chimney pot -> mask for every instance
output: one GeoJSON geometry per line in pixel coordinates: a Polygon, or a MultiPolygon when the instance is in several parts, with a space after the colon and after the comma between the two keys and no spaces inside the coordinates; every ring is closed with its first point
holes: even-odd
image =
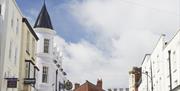
{"type": "Polygon", "coordinates": [[[75,89],[79,88],[80,86],[80,84],[79,83],[75,83],[75,89]]]}

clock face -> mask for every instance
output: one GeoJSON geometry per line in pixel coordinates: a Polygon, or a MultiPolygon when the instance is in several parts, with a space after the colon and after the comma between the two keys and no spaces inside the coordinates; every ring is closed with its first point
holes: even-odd
{"type": "Polygon", "coordinates": [[[68,80],[65,84],[66,91],[67,90],[71,90],[73,88],[73,84],[69,81],[68,80]]]}

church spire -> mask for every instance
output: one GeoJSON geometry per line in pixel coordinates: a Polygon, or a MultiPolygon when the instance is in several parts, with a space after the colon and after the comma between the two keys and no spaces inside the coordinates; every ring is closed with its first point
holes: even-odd
{"type": "Polygon", "coordinates": [[[34,28],[48,28],[53,30],[53,28],[50,17],[46,8],[45,0],[44,0],[44,4],[41,10],[35,23],[34,28]]]}

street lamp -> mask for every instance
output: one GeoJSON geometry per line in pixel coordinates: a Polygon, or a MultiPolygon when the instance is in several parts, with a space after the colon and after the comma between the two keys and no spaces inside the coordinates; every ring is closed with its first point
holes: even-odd
{"type": "MultiPolygon", "coordinates": [[[[151,91],[153,91],[153,77],[152,73],[153,75],[152,68],[152,62],[150,58],[150,68],[151,76],[147,74],[149,73],[146,71],[144,72],[146,73],[142,72],[142,74],[148,75],[147,76],[147,91],[148,89],[148,76],[151,80],[151,91]]],[[[152,55],[150,54],[145,54],[145,56],[143,60],[144,63],[144,60],[147,58],[145,57],[152,55]]]]}
{"type": "Polygon", "coordinates": [[[148,71],[146,71],[141,73],[144,74],[147,76],[147,91],[148,91],[149,87],[148,89],[148,76],[150,78],[151,82],[151,91],[153,91],[153,81],[152,76],[148,75],[148,71]]]}

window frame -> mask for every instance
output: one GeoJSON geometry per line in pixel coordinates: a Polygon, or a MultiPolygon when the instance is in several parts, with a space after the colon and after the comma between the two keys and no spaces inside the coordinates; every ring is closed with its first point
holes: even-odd
{"type": "Polygon", "coordinates": [[[0,4],[0,15],[2,15],[2,4],[0,4]]]}
{"type": "Polygon", "coordinates": [[[45,53],[49,53],[50,41],[50,39],[45,38],[44,41],[44,48],[43,52],[45,53]]]}
{"type": "Polygon", "coordinates": [[[29,55],[30,54],[29,50],[30,52],[30,33],[31,32],[27,31],[26,42],[26,53],[27,51],[29,55]]]}
{"type": "Polygon", "coordinates": [[[12,56],[12,47],[13,41],[11,39],[9,47],[9,57],[11,60],[12,56]]]}
{"type": "Polygon", "coordinates": [[[49,67],[47,66],[43,66],[42,71],[42,83],[48,83],[48,78],[49,74],[48,76],[49,71],[49,67]]]}
{"type": "Polygon", "coordinates": [[[35,78],[34,72],[35,70],[34,66],[35,68],[35,64],[30,60],[25,60],[25,66],[26,64],[25,69],[25,78],[35,78]]]}

